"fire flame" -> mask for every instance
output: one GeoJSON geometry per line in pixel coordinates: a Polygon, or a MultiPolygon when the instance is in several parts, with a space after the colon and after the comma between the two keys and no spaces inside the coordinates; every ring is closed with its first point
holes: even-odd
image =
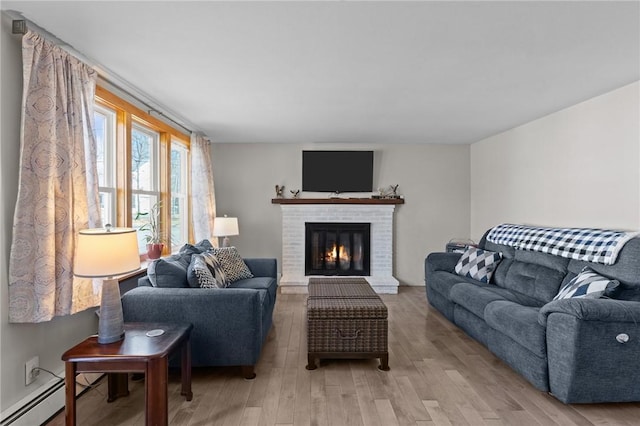
{"type": "Polygon", "coordinates": [[[341,263],[346,263],[350,262],[350,257],[348,251],[344,245],[339,246],[334,243],[332,247],[327,252],[325,258],[327,262],[334,263],[339,259],[341,263]]]}

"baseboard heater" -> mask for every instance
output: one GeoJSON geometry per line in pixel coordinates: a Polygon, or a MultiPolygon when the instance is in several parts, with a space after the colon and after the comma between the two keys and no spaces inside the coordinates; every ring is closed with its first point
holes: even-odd
{"type": "MultiPolygon", "coordinates": [[[[63,410],[65,406],[65,381],[60,378],[55,378],[42,386],[2,413],[2,418],[0,421],[0,426],[27,426],[40,425],[46,422],[63,410]]],[[[99,373],[96,379],[91,382],[92,385],[99,381],[104,375],[99,373]]],[[[88,387],[78,392],[76,397],[88,390],[88,387]]]]}

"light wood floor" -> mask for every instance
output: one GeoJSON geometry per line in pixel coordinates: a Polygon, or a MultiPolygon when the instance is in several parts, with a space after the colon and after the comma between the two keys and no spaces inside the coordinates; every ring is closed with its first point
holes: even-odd
{"type": "MultiPolygon", "coordinates": [[[[423,287],[401,287],[399,295],[382,295],[389,310],[389,332],[390,372],[378,371],[377,360],[327,360],[315,371],[306,371],[305,295],[279,295],[274,316],[274,325],[256,369],[257,379],[250,381],[242,380],[239,370],[232,368],[195,368],[193,376],[193,400],[187,403],[180,395],[179,374],[172,372],[169,385],[169,422],[173,425],[360,425],[369,426],[408,425],[424,426],[441,425],[640,425],[640,403],[584,405],[565,405],[546,393],[539,392],[482,346],[464,334],[428,305],[423,287]]],[[[144,425],[144,382],[130,382],[131,396],[106,403],[106,379],[103,384],[81,396],[78,401],[78,425],[144,425]]],[[[64,413],[51,420],[50,425],[64,425],[64,413]]]]}

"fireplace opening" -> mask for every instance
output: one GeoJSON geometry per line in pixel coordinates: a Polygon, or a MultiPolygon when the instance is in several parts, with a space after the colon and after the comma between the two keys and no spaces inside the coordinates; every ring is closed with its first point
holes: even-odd
{"type": "Polygon", "coordinates": [[[370,223],[305,223],[305,275],[357,275],[366,276],[370,275],[370,223]]]}

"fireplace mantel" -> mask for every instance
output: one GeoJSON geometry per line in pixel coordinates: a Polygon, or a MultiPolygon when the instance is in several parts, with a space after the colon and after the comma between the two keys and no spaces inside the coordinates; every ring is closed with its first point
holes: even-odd
{"type": "Polygon", "coordinates": [[[274,204],[292,204],[296,205],[305,204],[348,204],[371,205],[395,205],[404,204],[404,199],[400,198],[384,198],[380,199],[368,198],[291,198],[287,199],[283,198],[274,198],[270,201],[274,204]]]}

